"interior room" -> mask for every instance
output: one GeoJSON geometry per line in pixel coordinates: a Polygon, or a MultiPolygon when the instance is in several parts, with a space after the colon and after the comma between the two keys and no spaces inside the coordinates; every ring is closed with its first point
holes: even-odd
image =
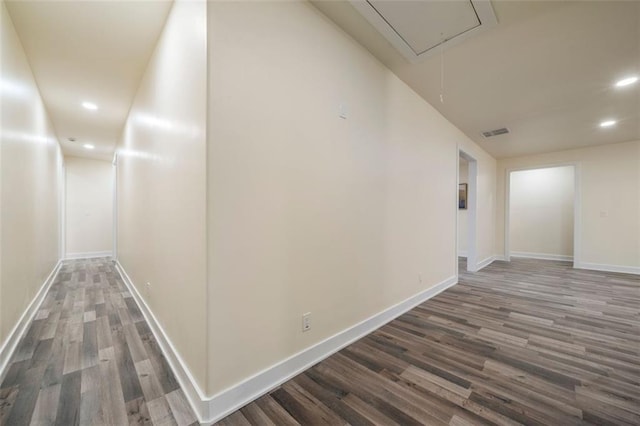
{"type": "Polygon", "coordinates": [[[203,0],[89,1],[0,0],[0,425],[260,424],[465,425],[487,424],[640,425],[640,1],[402,1],[380,0],[207,1],[203,0]]]}

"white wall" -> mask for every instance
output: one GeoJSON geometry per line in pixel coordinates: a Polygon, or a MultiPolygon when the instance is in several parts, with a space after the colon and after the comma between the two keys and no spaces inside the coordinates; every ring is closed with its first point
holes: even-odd
{"type": "Polygon", "coordinates": [[[578,164],[577,178],[581,189],[579,196],[581,200],[581,208],[578,215],[579,243],[574,249],[574,255],[580,259],[582,267],[615,270],[640,273],[640,192],[640,141],[629,142],[529,156],[498,160],[497,170],[498,175],[498,193],[497,206],[499,215],[496,224],[496,247],[499,254],[504,255],[505,176],[508,169],[546,167],[570,163],[578,164]]]}
{"type": "Polygon", "coordinates": [[[65,160],[66,176],[66,258],[74,258],[100,256],[111,256],[113,251],[113,167],[111,162],[67,156],[65,160]]]}
{"type": "MultiPolygon", "coordinates": [[[[11,332],[56,265],[59,257],[58,249],[59,196],[61,184],[59,174],[63,159],[51,125],[23,49],[7,11],[4,2],[0,2],[0,40],[1,44],[0,95],[0,263],[0,349],[6,344],[11,332]]],[[[0,368],[7,352],[0,350],[0,368]]]]}
{"type": "Polygon", "coordinates": [[[545,257],[569,260],[573,259],[574,215],[574,166],[569,166],[516,171],[510,173],[510,195],[509,202],[510,214],[509,225],[510,253],[515,256],[536,257],[545,257]]]}
{"type": "Polygon", "coordinates": [[[479,203],[483,205],[478,222],[487,229],[480,234],[479,249],[489,258],[494,252],[494,219],[495,161],[474,144],[371,55],[307,2],[212,2],[208,9],[209,87],[208,132],[209,318],[209,391],[219,392],[409,297],[455,276],[458,143],[473,153],[479,163],[479,203]],[[301,315],[312,312],[312,330],[301,332],[301,315]],[[347,112],[346,120],[339,117],[340,104],[347,112]]]}
{"type": "MultiPolygon", "coordinates": [[[[468,232],[468,209],[458,209],[458,256],[465,257],[467,256],[468,232]]],[[[468,183],[468,176],[469,166],[468,161],[461,158],[459,160],[459,184],[468,183]]]]}
{"type": "Polygon", "coordinates": [[[118,147],[117,174],[118,242],[117,253],[118,259],[169,338],[190,372],[204,390],[206,381],[206,308],[207,304],[206,281],[205,167],[206,157],[205,135],[206,83],[206,3],[178,0],[173,5],[165,27],[143,77],[126,123],[122,140],[118,147]]]}

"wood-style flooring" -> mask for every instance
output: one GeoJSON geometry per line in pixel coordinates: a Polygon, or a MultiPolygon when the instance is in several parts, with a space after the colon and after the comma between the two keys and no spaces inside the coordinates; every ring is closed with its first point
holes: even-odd
{"type": "MultiPolygon", "coordinates": [[[[496,262],[476,274],[465,273],[463,260],[460,266],[460,283],[327,359],[221,421],[219,425],[373,425],[539,425],[640,425],[640,280],[639,276],[572,269],[569,263],[521,259],[510,262],[496,262]]],[[[66,261],[17,351],[0,387],[0,425],[192,425],[197,421],[142,315],[113,266],[107,259],[66,261]]]]}
{"type": "Polygon", "coordinates": [[[27,333],[17,348],[0,389],[0,425],[105,425],[114,426],[137,425],[181,425],[196,424],[196,418],[162,354],[155,339],[136,304],[110,260],[100,259],[67,261],[63,265],[27,333]]]}
{"type": "Polygon", "coordinates": [[[517,259],[510,262],[496,262],[476,274],[465,273],[461,263],[460,283],[344,349],[221,421],[219,425],[373,425],[445,425],[460,426],[489,424],[508,425],[640,425],[640,276],[578,270],[563,262],[517,259]]]}

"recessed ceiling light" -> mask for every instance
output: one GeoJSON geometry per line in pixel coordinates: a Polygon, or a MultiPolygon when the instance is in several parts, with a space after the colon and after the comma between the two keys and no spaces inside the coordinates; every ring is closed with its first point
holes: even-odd
{"type": "Polygon", "coordinates": [[[635,83],[639,80],[638,76],[631,76],[618,81],[615,85],[617,87],[622,87],[630,85],[635,83]]]}
{"type": "Polygon", "coordinates": [[[614,120],[607,120],[600,123],[600,127],[610,127],[616,124],[617,122],[614,120]]]}
{"type": "Polygon", "coordinates": [[[97,110],[98,108],[99,107],[95,104],[91,102],[83,102],[82,105],[85,108],[91,110],[97,110]]]}
{"type": "Polygon", "coordinates": [[[91,150],[95,148],[95,146],[91,144],[85,144],[82,146],[86,149],[87,149],[91,150]]]}

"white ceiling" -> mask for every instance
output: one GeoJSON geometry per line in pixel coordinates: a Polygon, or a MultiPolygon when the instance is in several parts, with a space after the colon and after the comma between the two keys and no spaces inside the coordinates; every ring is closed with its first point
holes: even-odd
{"type": "Polygon", "coordinates": [[[5,3],[25,50],[45,104],[65,154],[111,160],[142,75],[155,46],[172,4],[172,1],[22,1],[5,1],[5,3]],[[98,105],[98,110],[90,111],[81,106],[85,100],[98,105]],[[81,146],[86,143],[95,144],[95,150],[87,150],[81,146]],[[77,142],[68,142],[69,137],[77,138],[77,142]]]}
{"type": "MultiPolygon", "coordinates": [[[[620,90],[613,87],[615,81],[628,75],[640,73],[640,1],[492,1],[499,25],[446,49],[444,55],[444,103],[440,103],[441,55],[434,55],[419,64],[410,64],[346,1],[321,1],[313,4],[369,50],[447,118],[494,156],[505,157],[640,139],[640,83],[620,90]],[[480,132],[508,126],[510,134],[484,139],[480,132]],[[598,122],[608,118],[618,119],[617,126],[601,129],[598,122]]],[[[121,132],[141,77],[171,7],[171,1],[5,1],[24,48],[65,154],[110,159],[121,132]],[[81,108],[82,101],[92,101],[100,107],[96,112],[81,108]],[[97,148],[91,152],[82,148],[82,143],[93,143],[97,148]],[[77,142],[67,142],[68,137],[75,137],[77,142]]],[[[377,7],[394,16],[403,16],[402,11],[393,11],[412,2],[375,0],[377,7]]]]}
{"type": "MultiPolygon", "coordinates": [[[[362,44],[419,94],[466,134],[497,158],[515,156],[640,139],[640,83],[624,88],[612,87],[616,81],[626,76],[640,74],[640,1],[492,1],[499,24],[444,51],[444,103],[440,103],[441,71],[441,56],[435,54],[419,64],[409,64],[376,29],[346,1],[313,1],[316,7],[362,44]],[[512,133],[483,139],[481,131],[508,127],[512,133]],[[601,121],[609,118],[619,120],[617,125],[606,129],[598,127],[601,121]]],[[[407,1],[386,1],[385,9],[402,8],[407,1]]],[[[376,5],[386,0],[376,0],[376,5]]]]}

